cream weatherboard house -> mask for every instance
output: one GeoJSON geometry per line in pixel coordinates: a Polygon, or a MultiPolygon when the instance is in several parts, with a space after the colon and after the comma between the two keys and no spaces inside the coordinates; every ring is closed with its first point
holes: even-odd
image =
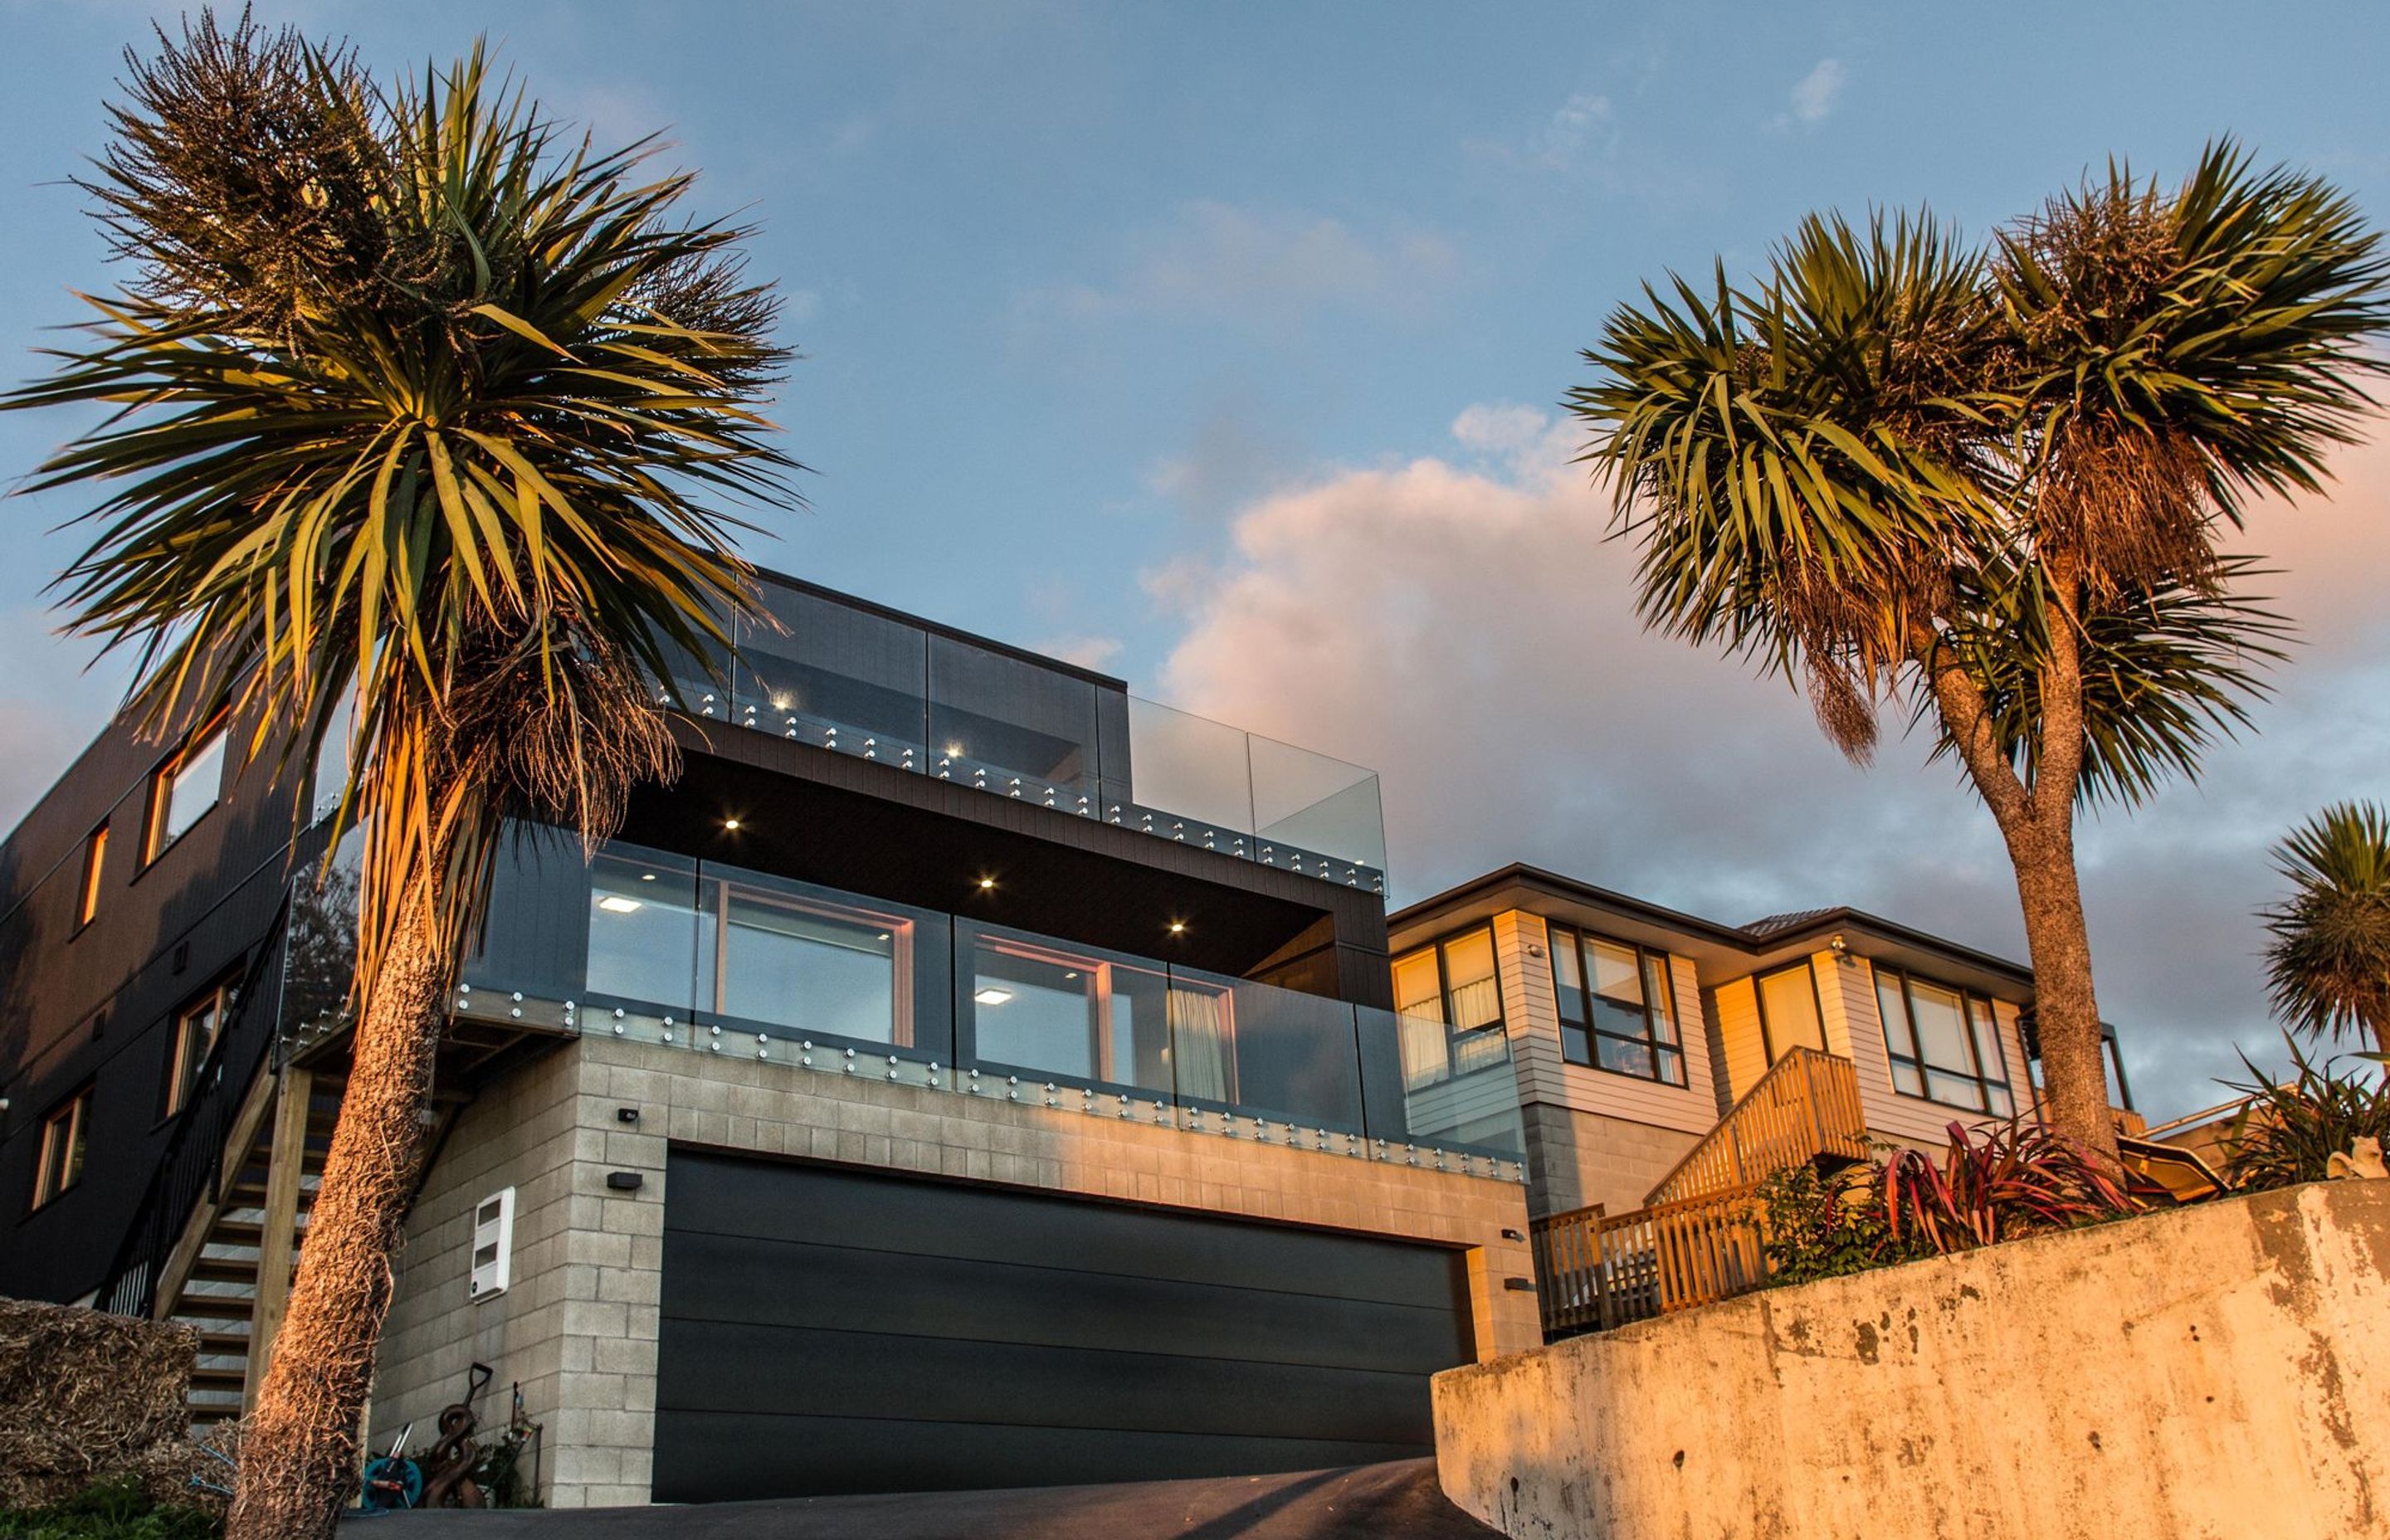
{"type": "MultiPolygon", "coordinates": [[[[1757,1281],[1757,1232],[1749,1223],[1751,1185],[1788,1164],[1856,1161],[1875,1142],[1938,1149],[1953,1123],[1971,1126],[2036,1114],[2029,969],[1898,923],[1845,907],[1781,915],[1741,926],[1718,924],[1531,866],[1510,865],[1390,916],[1395,1004],[1410,1046],[1432,1021],[1446,1024],[1455,1056],[1512,1063],[1526,1149],[1547,1329],[1566,1330],[1712,1298],[1757,1281]]],[[[2130,1107],[2112,1036],[2108,1046],[2114,1102],[2130,1107]]]]}

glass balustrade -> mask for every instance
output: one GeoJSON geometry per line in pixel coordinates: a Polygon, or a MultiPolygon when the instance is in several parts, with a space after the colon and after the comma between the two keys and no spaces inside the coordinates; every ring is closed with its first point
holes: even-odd
{"type": "Polygon", "coordinates": [[[967,640],[850,599],[765,576],[755,606],[725,624],[735,644],[729,657],[709,661],[675,650],[659,699],[694,716],[752,729],[1317,878],[1383,893],[1385,855],[1378,776],[1368,769],[1138,698],[1086,674],[967,640]]]}
{"type": "Polygon", "coordinates": [[[1517,1163],[1523,1149],[1513,1067],[1500,1032],[1449,1038],[1442,1023],[1429,1023],[1437,1057],[1423,1061],[1420,1025],[1386,1011],[614,841],[585,864],[572,841],[537,830],[511,841],[498,867],[485,943],[465,970],[460,1012],[726,1055],[1354,1155],[1494,1173],[1489,1162],[1517,1163]]]}

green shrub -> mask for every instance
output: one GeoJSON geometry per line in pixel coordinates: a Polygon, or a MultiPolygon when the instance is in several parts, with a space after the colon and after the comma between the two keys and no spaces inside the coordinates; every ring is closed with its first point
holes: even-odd
{"type": "Polygon", "coordinates": [[[1927,1254],[1894,1234],[1882,1204],[1882,1166],[1865,1161],[1830,1178],[1806,1163],[1776,1173],[1760,1185],[1770,1284],[1788,1285],[1853,1275],[1927,1254]]]}
{"type": "Polygon", "coordinates": [[[0,1536],[7,1540],[219,1540],[224,1529],[218,1517],[199,1508],[154,1502],[135,1481],[124,1480],[98,1483],[76,1497],[40,1508],[0,1510],[0,1536]]]}
{"type": "MultiPolygon", "coordinates": [[[[2379,1075],[2369,1081],[2333,1072],[2334,1059],[2318,1066],[2287,1033],[2295,1077],[2279,1084],[2243,1058],[2255,1083],[2227,1084],[2250,1098],[2225,1136],[2227,1181],[2241,1190],[2256,1191],[2325,1179],[2332,1154],[2348,1154],[2358,1137],[2375,1136],[2390,1151],[2390,1079],[2379,1075]]],[[[2379,1061],[2379,1054],[2358,1057],[2379,1061]]]]}

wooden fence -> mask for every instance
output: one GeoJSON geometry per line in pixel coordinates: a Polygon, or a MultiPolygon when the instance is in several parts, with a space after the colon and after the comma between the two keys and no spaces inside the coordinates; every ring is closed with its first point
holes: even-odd
{"type": "Polygon", "coordinates": [[[1646,1196],[1646,1204],[1657,1205],[1751,1186],[1780,1171],[1823,1158],[1856,1161],[1869,1157],[1867,1121],[1853,1061],[1811,1048],[1796,1046],[1775,1063],[1707,1136],[1646,1196]]]}
{"type": "Polygon", "coordinates": [[[1594,1208],[1551,1216],[1531,1226],[1544,1328],[1548,1336],[1607,1328],[1736,1296],[1762,1286],[1767,1276],[1756,1186],[1651,1206],[1613,1218],[1594,1208]]]}

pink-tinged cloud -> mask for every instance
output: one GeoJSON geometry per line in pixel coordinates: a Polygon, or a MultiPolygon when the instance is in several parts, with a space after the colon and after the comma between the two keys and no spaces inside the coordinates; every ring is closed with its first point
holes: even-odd
{"type": "MultiPolygon", "coordinates": [[[[1233,522],[1233,554],[1214,567],[1177,563],[1150,584],[1186,626],[1161,678],[1164,699],[1381,770],[1397,903],[1512,860],[1526,860],[1729,921],[1776,910],[1849,902],[2020,959],[2024,956],[2011,875],[1988,816],[1918,741],[1887,743],[1874,770],[1853,769],[1823,742],[1800,695],[1737,661],[1644,634],[1631,612],[1632,546],[1607,539],[1609,500],[1588,488],[1568,430],[1532,409],[1481,405],[1459,417],[1449,455],[1338,472],[1246,506],[1233,522]]],[[[2229,1044],[2268,1047],[2251,909],[2271,895],[2264,846],[2313,805],[2342,796],[2390,797],[2390,670],[2380,592],[2390,552],[2390,448],[2378,443],[2343,456],[2337,500],[2319,507],[2255,508],[2244,544],[2277,555],[2285,571],[2267,586],[2307,637],[2246,739],[2213,751],[2202,785],[2171,787],[2132,816],[2112,811],[2088,825],[2081,844],[2106,1011],[2123,1026],[2143,1101],[2182,1110],[2216,1099],[2208,1076],[2238,1069],[2229,1044]]]]}

